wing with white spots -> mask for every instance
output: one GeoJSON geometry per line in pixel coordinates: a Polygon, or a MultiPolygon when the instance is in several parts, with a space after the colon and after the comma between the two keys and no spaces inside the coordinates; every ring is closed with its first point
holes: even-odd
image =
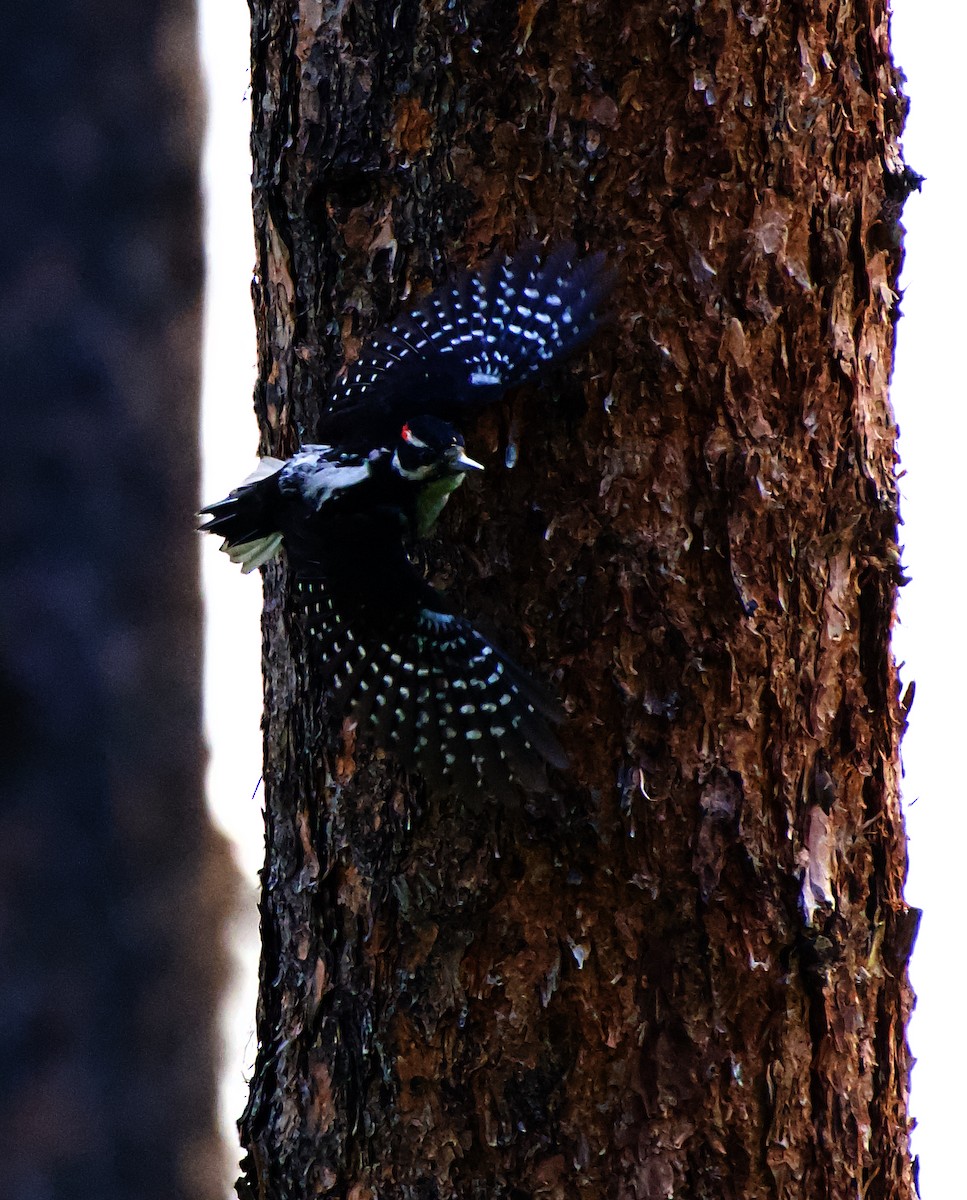
{"type": "Polygon", "coordinates": [[[549,725],[562,719],[556,705],[521,670],[465,620],[422,604],[401,612],[377,631],[343,616],[322,583],[301,580],[299,587],[308,618],[308,632],[319,648],[322,674],[336,712],[354,718],[361,734],[390,749],[406,767],[418,771],[431,789],[460,793],[483,792],[497,798],[514,782],[534,792],[547,790],[546,764],[564,768],[566,758],[549,725]]]}
{"type": "Polygon", "coordinates": [[[529,246],[513,256],[498,257],[429,294],[418,307],[376,333],[337,384],[320,426],[323,436],[348,444],[370,438],[370,445],[395,434],[402,422],[424,412],[456,423],[500,397],[503,392],[570,354],[588,339],[600,322],[602,305],[613,282],[600,253],[579,259],[572,244],[558,246],[543,261],[537,249],[529,246]]]}

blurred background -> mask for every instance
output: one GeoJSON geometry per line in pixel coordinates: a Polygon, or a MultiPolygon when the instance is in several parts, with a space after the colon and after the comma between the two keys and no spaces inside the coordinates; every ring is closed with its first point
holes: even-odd
{"type": "Polygon", "coordinates": [[[0,1195],[5,1200],[222,1200],[230,1166],[215,1107],[222,1056],[218,1017],[228,966],[225,923],[244,898],[228,840],[214,830],[205,807],[201,700],[202,620],[195,521],[199,480],[198,402],[203,273],[199,156],[205,111],[193,0],[103,1],[59,6],[54,19],[29,5],[4,11],[0,111],[4,222],[0,256],[0,357],[3,385],[3,503],[0,507],[0,745],[0,1195]]]}
{"type": "MultiPolygon", "coordinates": [[[[238,1156],[235,1130],[254,1057],[258,870],[262,858],[259,579],[242,576],[192,529],[198,502],[222,497],[253,465],[258,439],[251,399],[255,373],[248,141],[248,14],[246,5],[184,0],[102,1],[95,9],[70,8],[43,25],[26,7],[5,16],[7,64],[0,87],[6,225],[0,282],[6,454],[0,592],[5,617],[0,648],[0,1197],[12,1200],[219,1200],[230,1195],[238,1156]],[[202,646],[199,554],[207,618],[202,646]]],[[[966,173],[955,127],[960,100],[938,31],[956,29],[952,0],[894,0],[894,53],[912,99],[905,158],[927,181],[905,208],[907,258],[893,398],[902,433],[905,563],[913,582],[903,591],[895,651],[918,690],[904,747],[904,802],[910,837],[909,902],[926,910],[911,970],[919,1001],[909,1035],[916,1057],[912,1102],[924,1200],[941,1200],[961,1187],[959,1082],[967,1076],[967,1047],[957,975],[959,855],[967,807],[953,752],[961,735],[955,684],[967,671],[960,621],[965,572],[959,545],[959,491],[967,386],[957,368],[961,247],[955,236],[966,173]]]]}

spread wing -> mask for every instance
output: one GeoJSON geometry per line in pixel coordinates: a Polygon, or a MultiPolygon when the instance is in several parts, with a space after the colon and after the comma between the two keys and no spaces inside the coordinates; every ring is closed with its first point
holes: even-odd
{"type": "Polygon", "coordinates": [[[268,560],[283,542],[306,615],[312,660],[330,696],[333,712],[355,719],[362,735],[392,751],[406,767],[421,773],[431,790],[504,794],[513,781],[530,790],[546,790],[545,765],[565,766],[565,757],[549,726],[561,719],[557,707],[531,679],[466,620],[449,611],[443,597],[425,582],[406,556],[400,512],[371,495],[358,508],[346,501],[370,484],[369,460],[333,452],[330,447],[307,447],[284,465],[272,459],[224,500],[208,507],[206,530],[223,536],[223,548],[248,571],[268,560]]]}
{"type": "Polygon", "coordinates": [[[499,798],[513,781],[530,790],[547,790],[546,764],[563,768],[567,760],[549,725],[561,721],[560,709],[524,672],[463,618],[446,611],[442,596],[424,582],[407,561],[408,577],[403,577],[400,563],[383,579],[381,595],[395,598],[391,607],[381,599],[362,600],[357,590],[350,603],[342,603],[339,590],[318,579],[302,578],[297,585],[307,618],[308,635],[319,651],[318,666],[335,711],[355,720],[361,734],[393,752],[407,768],[417,770],[431,790],[485,793],[499,798]]]}
{"type": "Polygon", "coordinates": [[[346,445],[374,445],[397,435],[403,422],[419,414],[432,415],[459,425],[476,411],[498,399],[506,390],[570,354],[589,338],[601,321],[601,307],[613,283],[601,253],[578,260],[574,246],[566,243],[552,251],[543,262],[537,248],[527,247],[513,256],[499,257],[428,295],[419,306],[376,333],[338,383],[320,423],[321,437],[346,445]]]}

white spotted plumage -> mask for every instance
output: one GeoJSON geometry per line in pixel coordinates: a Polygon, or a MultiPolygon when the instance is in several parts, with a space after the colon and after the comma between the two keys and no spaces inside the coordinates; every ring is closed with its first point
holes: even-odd
{"type": "Polygon", "coordinates": [[[544,256],[534,247],[492,261],[436,291],[374,336],[337,384],[316,426],[317,444],[303,446],[287,463],[266,459],[256,477],[211,508],[206,528],[225,537],[224,547],[247,571],[263,564],[282,546],[306,607],[308,637],[328,691],[332,715],[348,715],[435,786],[454,791],[480,788],[499,795],[513,780],[534,789],[546,786],[545,765],[564,765],[564,756],[549,726],[560,718],[555,706],[527,676],[465,620],[449,611],[445,599],[424,581],[406,555],[405,540],[425,535],[465,473],[480,467],[464,454],[460,428],[476,411],[576,349],[597,327],[610,280],[599,254],[580,259],[566,244],[544,256]]]}
{"type": "MultiPolygon", "coordinates": [[[[548,724],[560,718],[555,705],[516,667],[462,618],[431,608],[422,608],[411,622],[400,622],[392,637],[357,638],[354,646],[335,637],[339,622],[345,628],[348,619],[324,596],[314,636],[334,713],[347,715],[426,779],[431,788],[501,795],[513,781],[536,791],[547,787],[543,764],[566,765],[564,755],[548,724]],[[494,719],[499,709],[508,715],[499,722],[494,719]]],[[[297,585],[310,606],[305,582],[297,585]]]]}
{"type": "Polygon", "coordinates": [[[381,435],[417,410],[460,423],[466,416],[573,351],[587,339],[600,322],[600,308],[611,282],[600,255],[579,258],[572,244],[558,246],[543,260],[538,247],[529,247],[512,256],[500,257],[462,275],[451,285],[430,293],[419,306],[399,317],[364,345],[359,357],[337,382],[321,422],[325,434],[352,441],[381,435]]]}

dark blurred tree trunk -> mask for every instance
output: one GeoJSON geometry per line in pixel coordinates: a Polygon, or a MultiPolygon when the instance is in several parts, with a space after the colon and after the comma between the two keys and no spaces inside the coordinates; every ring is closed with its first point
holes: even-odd
{"type": "Polygon", "coordinates": [[[513,473],[498,465],[506,413],[485,421],[469,445],[491,468],[481,486],[461,491],[430,556],[467,610],[503,630],[503,643],[553,679],[571,714],[564,736],[574,761],[560,796],[477,809],[426,803],[387,765],[328,746],[282,572],[269,573],[265,629],[267,850],[257,1068],[241,1134],[249,1152],[240,1194],[261,1200],[540,1197],[910,1197],[906,965],[916,919],[904,902],[905,842],[898,800],[898,737],[903,722],[889,640],[899,580],[894,429],[888,398],[900,256],[899,210],[910,183],[897,147],[904,113],[883,5],[520,3],[293,4],[255,0],[253,97],[262,425],[266,449],[288,451],[313,424],[339,358],[407,293],[439,280],[444,270],[536,234],[606,249],[620,271],[616,323],[550,391],[518,400],[522,456],[513,473]]]}
{"type": "Polygon", "coordinates": [[[220,920],[235,884],[225,847],[209,826],[203,803],[200,685],[201,623],[196,540],[199,319],[202,272],[199,215],[199,92],[194,12],[187,0],[71,7],[45,16],[26,5],[5,12],[2,115],[5,215],[0,280],[0,353],[4,385],[0,693],[3,770],[0,846],[0,1192],[5,1200],[203,1200],[224,1194],[225,1157],[216,1126],[217,1002],[225,970],[220,920]]]}

